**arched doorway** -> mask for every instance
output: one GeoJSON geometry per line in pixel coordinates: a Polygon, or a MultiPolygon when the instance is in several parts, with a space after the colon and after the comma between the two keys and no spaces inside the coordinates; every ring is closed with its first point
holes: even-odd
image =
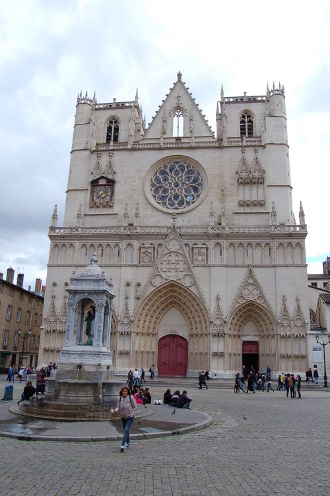
{"type": "Polygon", "coordinates": [[[179,377],[185,377],[186,375],[188,364],[188,341],[181,336],[171,334],[161,338],[158,343],[158,375],[160,376],[179,377]]]}
{"type": "Polygon", "coordinates": [[[132,344],[132,355],[131,366],[138,368],[144,367],[148,370],[153,363],[158,369],[158,342],[162,337],[173,334],[182,336],[189,342],[188,351],[188,363],[187,370],[192,371],[206,370],[210,368],[209,351],[209,317],[206,309],[200,299],[186,287],[176,282],[171,281],[162,285],[149,294],[141,304],[134,317],[134,328],[132,344]],[[171,317],[171,321],[168,327],[161,325],[162,319],[168,312],[171,317]],[[174,319],[176,312],[182,316],[181,320],[174,319]],[[186,321],[186,332],[183,332],[185,327],[182,322],[186,321]]]}
{"type": "Polygon", "coordinates": [[[277,346],[276,323],[275,318],[267,308],[253,301],[249,301],[237,307],[230,319],[228,327],[227,340],[227,369],[234,373],[241,370],[244,360],[251,363],[252,358],[247,355],[254,355],[253,359],[254,363],[258,362],[256,370],[269,367],[273,370],[277,370],[278,357],[277,346]]]}

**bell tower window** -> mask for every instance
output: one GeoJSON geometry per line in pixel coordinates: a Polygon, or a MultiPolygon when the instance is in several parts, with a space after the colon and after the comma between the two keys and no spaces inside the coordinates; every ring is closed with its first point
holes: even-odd
{"type": "Polygon", "coordinates": [[[183,134],[184,128],[184,114],[182,109],[176,109],[173,118],[173,136],[176,137],[183,137],[184,133],[183,134]]]}
{"type": "Polygon", "coordinates": [[[106,143],[117,142],[118,142],[119,134],[119,124],[118,120],[114,119],[111,119],[108,124],[107,128],[106,139],[106,143]]]}
{"type": "Polygon", "coordinates": [[[253,137],[253,118],[251,114],[247,112],[245,112],[241,115],[240,122],[240,136],[243,137],[253,137]]]}

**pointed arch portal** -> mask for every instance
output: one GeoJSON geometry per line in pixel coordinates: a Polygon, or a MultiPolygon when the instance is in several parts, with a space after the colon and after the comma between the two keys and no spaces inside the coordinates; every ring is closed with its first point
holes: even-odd
{"type": "Polygon", "coordinates": [[[278,361],[276,325],[274,318],[267,308],[254,301],[249,301],[237,307],[230,319],[228,327],[228,358],[227,369],[234,371],[240,371],[243,363],[246,365],[250,364],[263,370],[269,366],[272,370],[277,370],[278,366],[277,361],[278,361]],[[246,330],[246,327],[254,330],[246,330]]]}
{"type": "Polygon", "coordinates": [[[154,290],[141,305],[137,312],[135,319],[132,349],[134,350],[132,358],[135,367],[143,367],[148,369],[153,364],[159,369],[159,358],[161,361],[161,373],[172,375],[185,375],[184,370],[196,371],[209,368],[209,335],[208,331],[209,321],[206,309],[194,293],[181,284],[171,281],[154,290]],[[160,335],[160,323],[164,315],[172,308],[176,309],[181,314],[187,325],[188,335],[184,337],[180,332],[180,328],[175,328],[175,321],[171,331],[169,327],[167,336],[160,335]],[[165,372],[166,357],[173,356],[174,350],[176,358],[169,369],[165,372]],[[187,350],[187,359],[183,359],[185,346],[187,350]],[[163,355],[159,350],[163,349],[163,355]]]}

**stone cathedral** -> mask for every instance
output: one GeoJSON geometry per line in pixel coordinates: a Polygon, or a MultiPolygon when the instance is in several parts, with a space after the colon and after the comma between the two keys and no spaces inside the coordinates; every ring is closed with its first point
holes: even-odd
{"type": "MultiPolygon", "coordinates": [[[[270,366],[274,373],[283,371],[302,372],[307,368],[307,332],[309,317],[305,252],[306,225],[302,204],[297,224],[293,211],[284,87],[274,85],[261,96],[225,96],[222,88],[216,107],[216,131],[213,131],[179,72],[175,82],[156,112],[150,124],[146,126],[137,92],[134,101],[103,103],[80,93],[77,102],[63,226],[58,226],[56,206],[49,231],[50,249],[41,341],[40,366],[57,359],[64,342],[69,280],[73,273],[80,274],[93,258],[112,284],[114,296],[110,343],[113,370],[121,374],[133,367],[148,369],[154,363],[157,374],[167,376],[192,376],[205,369],[225,378],[241,370],[243,364],[260,369],[270,366]]],[[[82,317],[86,322],[93,311],[93,301],[82,317]]]]}

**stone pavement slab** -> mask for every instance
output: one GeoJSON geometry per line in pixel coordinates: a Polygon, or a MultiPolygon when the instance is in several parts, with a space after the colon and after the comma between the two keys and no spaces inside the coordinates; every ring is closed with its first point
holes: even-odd
{"type": "MultiPolygon", "coordinates": [[[[196,390],[191,393],[194,408],[213,417],[214,422],[206,429],[178,436],[133,440],[130,451],[119,453],[119,441],[94,442],[26,442],[15,439],[0,438],[1,465],[0,478],[2,496],[26,495],[31,496],[68,496],[75,495],[98,496],[192,496],[230,495],[235,496],[330,496],[330,436],[328,427],[329,419],[330,395],[321,391],[306,392],[301,400],[286,398],[283,392],[233,395],[231,391],[221,390],[196,390]]],[[[159,390],[150,391],[159,398],[159,390]]]]}

